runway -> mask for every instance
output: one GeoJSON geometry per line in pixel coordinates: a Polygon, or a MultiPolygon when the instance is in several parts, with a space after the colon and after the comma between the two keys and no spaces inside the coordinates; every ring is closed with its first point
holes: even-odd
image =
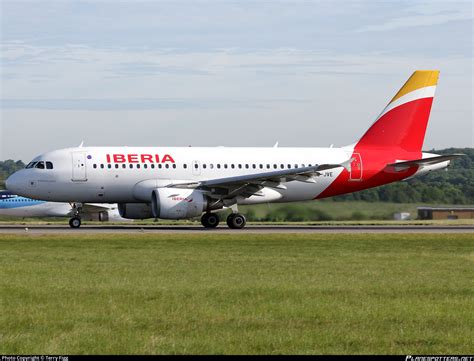
{"type": "Polygon", "coordinates": [[[208,229],[198,226],[189,226],[185,225],[175,226],[141,226],[137,225],[113,226],[92,225],[88,226],[83,226],[79,229],[72,229],[68,226],[48,225],[2,225],[0,228],[0,236],[3,234],[33,234],[37,235],[48,234],[67,234],[71,235],[80,234],[178,234],[201,234],[205,233],[214,234],[283,234],[295,233],[297,234],[326,233],[389,233],[393,234],[408,233],[474,233],[474,226],[415,226],[411,225],[403,226],[303,226],[294,225],[288,226],[279,226],[271,225],[267,226],[257,225],[250,225],[241,230],[232,230],[225,226],[222,226],[215,229],[208,229]]]}

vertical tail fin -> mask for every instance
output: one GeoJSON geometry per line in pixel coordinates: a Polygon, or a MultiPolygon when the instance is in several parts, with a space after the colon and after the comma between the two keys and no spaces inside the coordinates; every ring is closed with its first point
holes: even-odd
{"type": "Polygon", "coordinates": [[[428,70],[426,71],[415,71],[386,107],[374,123],[358,142],[356,147],[399,148],[411,152],[421,151],[423,144],[431,108],[439,74],[438,70],[428,70]]]}

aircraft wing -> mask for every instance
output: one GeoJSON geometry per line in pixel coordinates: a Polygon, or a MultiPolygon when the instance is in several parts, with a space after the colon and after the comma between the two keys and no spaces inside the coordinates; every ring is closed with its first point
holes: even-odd
{"type": "Polygon", "coordinates": [[[261,188],[268,187],[278,189],[287,189],[283,182],[298,181],[308,183],[316,183],[315,177],[319,176],[321,171],[343,167],[350,171],[350,166],[352,158],[340,164],[324,164],[307,167],[303,167],[264,172],[245,175],[240,176],[212,179],[195,182],[183,183],[174,183],[166,186],[172,188],[184,188],[199,189],[207,192],[209,196],[219,199],[226,199],[238,196],[249,197],[257,193],[261,188]]]}
{"type": "Polygon", "coordinates": [[[450,155],[444,155],[426,158],[415,160],[395,162],[387,165],[387,167],[395,167],[398,169],[403,169],[408,168],[414,166],[425,166],[432,165],[440,163],[454,159],[465,155],[463,154],[452,154],[450,155]]]}

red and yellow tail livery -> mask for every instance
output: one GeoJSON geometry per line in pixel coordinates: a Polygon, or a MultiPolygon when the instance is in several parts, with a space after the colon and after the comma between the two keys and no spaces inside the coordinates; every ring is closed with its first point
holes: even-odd
{"type": "Polygon", "coordinates": [[[370,128],[364,135],[357,144],[355,148],[397,148],[409,152],[420,152],[422,148],[432,104],[439,75],[439,70],[415,71],[412,75],[393,98],[370,128]]]}

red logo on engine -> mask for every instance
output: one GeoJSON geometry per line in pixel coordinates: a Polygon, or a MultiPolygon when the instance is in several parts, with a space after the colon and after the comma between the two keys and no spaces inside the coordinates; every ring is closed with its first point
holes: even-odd
{"type": "Polygon", "coordinates": [[[173,201],[184,201],[190,203],[193,201],[193,198],[189,198],[185,197],[176,196],[171,198],[173,201]]]}

